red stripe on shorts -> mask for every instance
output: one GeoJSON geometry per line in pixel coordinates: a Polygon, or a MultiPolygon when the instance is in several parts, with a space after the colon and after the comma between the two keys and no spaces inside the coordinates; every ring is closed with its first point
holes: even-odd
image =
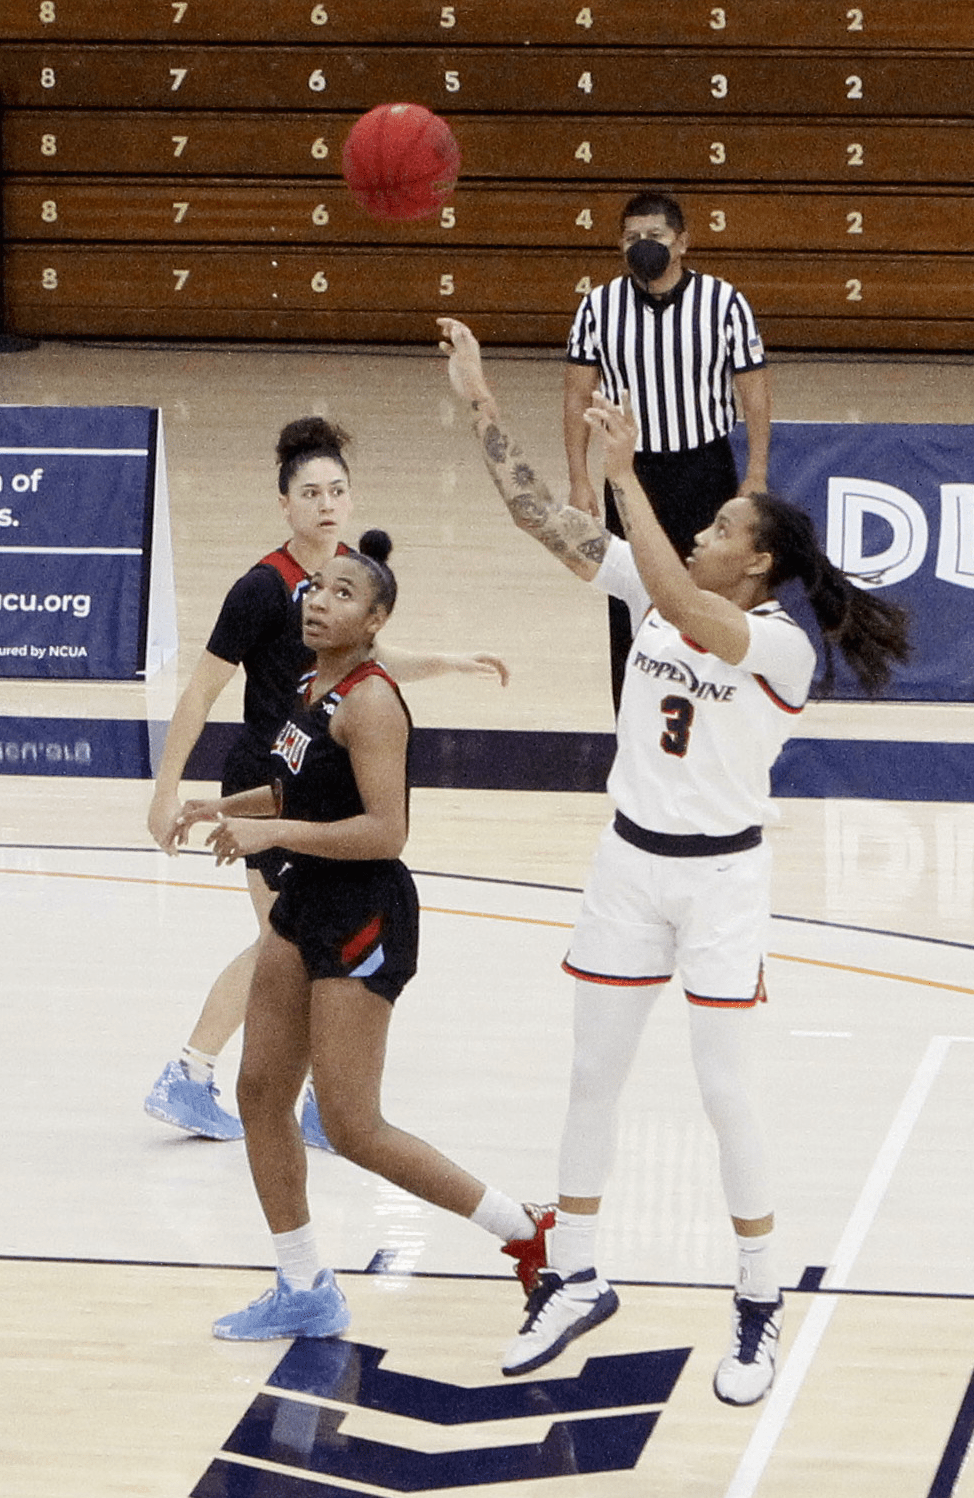
{"type": "Polygon", "coordinates": [[[344,944],[341,950],[341,956],[343,963],[350,964],[360,957],[367,949],[375,944],[379,937],[381,930],[381,917],[376,915],[367,925],[344,944]]]}

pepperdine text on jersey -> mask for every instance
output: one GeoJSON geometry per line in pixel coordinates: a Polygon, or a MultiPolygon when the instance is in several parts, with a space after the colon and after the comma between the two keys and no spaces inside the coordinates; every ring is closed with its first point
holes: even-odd
{"type": "Polygon", "coordinates": [[[691,695],[701,700],[729,701],[734,698],[737,688],[733,684],[709,682],[698,677],[687,663],[660,661],[637,650],[631,662],[636,668],[651,676],[684,685],[691,695]]]}

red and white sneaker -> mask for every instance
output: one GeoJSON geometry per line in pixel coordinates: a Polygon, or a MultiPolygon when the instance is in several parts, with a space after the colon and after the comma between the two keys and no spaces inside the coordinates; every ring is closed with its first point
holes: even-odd
{"type": "Polygon", "coordinates": [[[535,1224],[535,1232],[530,1238],[512,1240],[502,1245],[501,1252],[515,1259],[515,1273],[528,1297],[539,1284],[539,1272],[547,1267],[546,1233],[555,1226],[555,1204],[543,1206],[531,1203],[524,1203],[524,1209],[535,1224]]]}

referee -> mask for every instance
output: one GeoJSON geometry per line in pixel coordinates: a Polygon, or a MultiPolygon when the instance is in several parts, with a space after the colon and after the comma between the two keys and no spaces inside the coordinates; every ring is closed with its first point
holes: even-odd
{"type": "MultiPolygon", "coordinates": [[[[728,282],[684,268],[688,237],[680,204],[667,194],[646,190],[629,199],[620,212],[621,246],[627,272],[586,294],[580,305],[569,336],[564,391],[564,431],[572,506],[599,516],[600,506],[588,473],[587,458],[590,429],[583,416],[597,388],[616,404],[627,391],[639,429],[635,470],[667,535],[683,558],[690,554],[696,533],[707,526],[724,501],[736,494],[766,490],[770,424],[770,387],[761,338],[747,300],[728,282]],[[735,393],[739,400],[748,435],[748,466],[740,483],[728,437],[736,421],[735,393]]],[[[625,606],[610,597],[609,612],[612,691],[617,711],[631,634],[625,606]]],[[[607,484],[604,520],[613,534],[624,534],[607,484]]]]}

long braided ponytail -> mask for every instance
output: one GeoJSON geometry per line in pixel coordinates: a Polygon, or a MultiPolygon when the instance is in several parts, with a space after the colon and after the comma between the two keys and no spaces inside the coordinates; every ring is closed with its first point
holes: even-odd
{"type": "Polygon", "coordinates": [[[759,494],[751,496],[758,517],[754,536],[755,549],[772,553],[773,562],[767,580],[771,593],[792,578],[802,582],[822,634],[826,666],[817,693],[828,697],[834,688],[834,646],[838,648],[863,688],[871,695],[877,695],[888,682],[893,662],[906,660],[909,656],[908,617],[904,610],[855,585],[851,578],[832,563],[820,546],[811,520],[802,510],[771,494],[759,494]]]}

